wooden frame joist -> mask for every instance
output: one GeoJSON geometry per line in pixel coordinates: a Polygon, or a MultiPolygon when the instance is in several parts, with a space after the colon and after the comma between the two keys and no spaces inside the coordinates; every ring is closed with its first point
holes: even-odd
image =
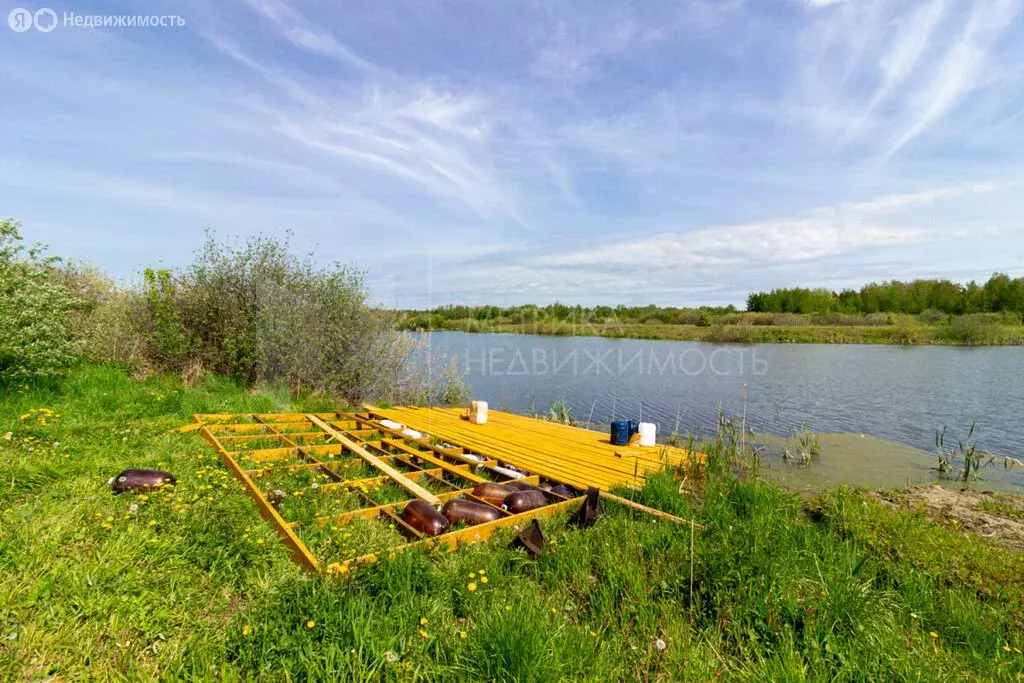
{"type": "MultiPolygon", "coordinates": [[[[485,540],[502,528],[518,528],[535,518],[548,518],[582,503],[585,485],[597,486],[605,500],[679,524],[693,523],[606,492],[613,473],[623,471],[597,463],[590,468],[593,484],[579,466],[580,456],[547,464],[537,460],[538,444],[527,439],[521,455],[507,447],[506,427],[501,439],[484,434],[477,440],[471,426],[457,426],[442,438],[428,436],[429,425],[401,425],[397,429],[384,423],[386,411],[366,410],[360,413],[194,414],[193,424],[180,428],[179,432],[199,431],[253,498],[260,514],[273,526],[295,562],[309,571],[346,575],[352,567],[414,547],[453,549],[485,540]],[[501,517],[493,521],[454,529],[432,538],[404,523],[400,513],[411,500],[422,500],[435,508],[456,497],[490,505],[472,494],[474,486],[487,481],[501,482],[514,478],[530,484],[562,484],[576,489],[572,498],[546,492],[550,504],[517,515],[498,508],[501,517]],[[340,544],[331,542],[339,533],[350,537],[349,526],[366,523],[379,524],[380,536],[390,541],[386,548],[368,548],[347,557],[337,555],[340,544]],[[540,467],[522,467],[537,462],[540,467]]],[[[557,434],[543,427],[536,439],[549,439],[564,449],[574,436],[557,434]]]]}

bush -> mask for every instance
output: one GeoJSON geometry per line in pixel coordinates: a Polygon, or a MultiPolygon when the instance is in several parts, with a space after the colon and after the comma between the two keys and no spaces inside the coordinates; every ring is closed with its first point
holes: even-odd
{"type": "Polygon", "coordinates": [[[930,308],[921,312],[919,319],[921,323],[929,325],[936,325],[947,321],[949,317],[947,314],[932,308],[930,308]]]}
{"type": "Polygon", "coordinates": [[[421,346],[414,338],[396,331],[394,314],[369,305],[361,272],[345,266],[317,267],[311,256],[299,259],[289,252],[287,239],[255,237],[239,248],[217,242],[210,236],[192,265],[184,271],[145,270],[140,290],[128,290],[106,297],[96,308],[84,348],[92,360],[125,362],[145,370],[169,371],[193,378],[203,370],[229,375],[246,385],[268,382],[283,382],[294,391],[324,392],[353,405],[366,399],[393,402],[462,401],[465,389],[455,369],[436,378],[408,362],[421,346]]]}
{"type": "Polygon", "coordinates": [[[21,224],[9,218],[0,220],[0,380],[16,380],[51,376],[65,370],[73,360],[70,315],[79,302],[65,287],[50,277],[50,273],[60,259],[44,256],[40,245],[25,249],[19,230],[21,224]]]}
{"type": "Polygon", "coordinates": [[[998,339],[1000,331],[999,326],[1001,316],[997,314],[978,313],[956,317],[945,327],[937,333],[940,338],[959,344],[974,345],[994,343],[998,339]]]}

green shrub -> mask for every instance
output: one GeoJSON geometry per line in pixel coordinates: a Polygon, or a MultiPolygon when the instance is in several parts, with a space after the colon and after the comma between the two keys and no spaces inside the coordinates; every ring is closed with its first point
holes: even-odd
{"type": "Polygon", "coordinates": [[[953,318],[948,325],[942,328],[937,334],[940,338],[956,343],[968,345],[976,345],[992,343],[999,338],[1001,316],[997,314],[977,313],[953,318]]]}
{"type": "Polygon", "coordinates": [[[18,222],[10,218],[0,220],[0,379],[15,380],[52,376],[65,370],[73,362],[70,316],[77,304],[76,298],[63,286],[48,275],[58,261],[56,257],[44,256],[40,245],[27,248],[23,245],[18,222]]]}
{"type": "Polygon", "coordinates": [[[921,312],[919,319],[921,323],[929,325],[936,325],[945,322],[949,319],[949,316],[941,311],[929,308],[921,312]]]}
{"type": "Polygon", "coordinates": [[[237,249],[209,238],[190,267],[180,272],[146,269],[139,290],[127,289],[105,297],[95,308],[83,348],[90,360],[122,362],[146,370],[173,372],[191,379],[205,371],[228,375],[248,386],[263,382],[282,383],[294,391],[323,392],[352,405],[364,400],[458,403],[465,399],[465,384],[455,367],[432,376],[432,368],[410,361],[422,346],[414,338],[396,331],[393,314],[370,305],[360,272],[346,266],[317,267],[311,256],[299,259],[290,253],[287,239],[255,237],[237,249]]]}

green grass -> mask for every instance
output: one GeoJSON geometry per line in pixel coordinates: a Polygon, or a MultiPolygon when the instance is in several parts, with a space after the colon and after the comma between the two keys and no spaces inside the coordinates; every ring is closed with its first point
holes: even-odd
{"type": "MultiPolygon", "coordinates": [[[[196,412],[267,412],[330,407],[297,404],[280,390],[251,393],[215,377],[190,390],[171,378],[136,381],[111,368],[82,367],[60,387],[11,387],[0,402],[0,454],[0,677],[7,679],[88,679],[219,678],[382,680],[650,680],[727,678],[746,680],[1018,679],[1024,669],[1024,573],[1023,557],[929,522],[921,514],[892,512],[845,488],[808,504],[772,485],[713,475],[697,494],[684,494],[670,472],[651,478],[637,499],[707,526],[695,537],[692,594],[689,529],[607,505],[607,516],[589,531],[567,530],[562,517],[543,524],[551,549],[536,562],[507,547],[508,535],[451,554],[411,552],[361,568],[349,582],[328,582],[302,573],[200,436],[166,434],[196,412]],[[148,497],[111,495],[105,480],[127,466],[168,468],[178,476],[178,487],[148,497]],[[18,417],[40,407],[54,411],[51,417],[18,417]]],[[[312,542],[341,556],[369,543],[387,548],[396,533],[377,523],[371,529],[298,527],[312,542]]],[[[733,444],[717,443],[713,462],[726,462],[733,444]]]]}
{"type": "Polygon", "coordinates": [[[994,326],[985,336],[949,335],[948,327],[912,322],[900,325],[820,325],[812,324],[790,325],[716,325],[705,327],[695,325],[651,323],[618,323],[609,326],[593,323],[578,324],[541,322],[524,324],[480,322],[473,320],[450,320],[442,323],[435,329],[466,332],[531,334],[554,336],[591,336],[617,338],[686,341],[702,341],[716,343],[833,343],[856,344],[943,345],[1024,345],[1024,326],[1016,325],[994,326]]]}

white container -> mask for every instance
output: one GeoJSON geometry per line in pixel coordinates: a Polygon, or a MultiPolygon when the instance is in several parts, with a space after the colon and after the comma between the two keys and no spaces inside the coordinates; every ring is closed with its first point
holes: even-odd
{"type": "Polygon", "coordinates": [[[643,447],[652,447],[656,445],[656,427],[655,423],[639,422],[639,437],[640,435],[639,445],[643,447]]]}
{"type": "Polygon", "coordinates": [[[484,401],[471,401],[471,404],[469,414],[469,421],[474,424],[486,424],[488,417],[488,404],[484,401]]]}
{"type": "Polygon", "coordinates": [[[403,435],[413,439],[420,439],[424,438],[424,434],[418,431],[408,428],[401,430],[403,435]]]}
{"type": "Polygon", "coordinates": [[[492,471],[498,472],[507,476],[514,479],[520,479],[525,477],[526,475],[518,471],[503,467],[494,467],[492,471]]]}
{"type": "Polygon", "coordinates": [[[404,429],[404,425],[399,423],[388,419],[384,419],[380,421],[382,425],[390,429],[400,431],[404,429]]]}

